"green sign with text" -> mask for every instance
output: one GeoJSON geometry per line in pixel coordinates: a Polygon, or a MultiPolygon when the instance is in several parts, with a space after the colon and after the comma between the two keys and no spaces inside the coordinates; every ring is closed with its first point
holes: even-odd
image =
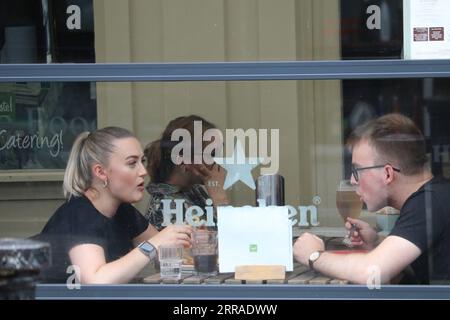
{"type": "Polygon", "coordinates": [[[0,91],[0,117],[6,116],[13,120],[15,119],[15,95],[11,93],[1,93],[0,91]]]}

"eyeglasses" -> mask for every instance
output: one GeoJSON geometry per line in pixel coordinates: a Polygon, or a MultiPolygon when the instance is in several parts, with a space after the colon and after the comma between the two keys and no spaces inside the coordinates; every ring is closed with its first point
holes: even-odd
{"type": "Polygon", "coordinates": [[[351,171],[354,178],[357,183],[359,180],[359,171],[371,169],[382,168],[386,166],[386,165],[390,165],[393,169],[394,171],[399,172],[400,172],[400,169],[396,168],[391,165],[387,163],[387,164],[382,165],[378,165],[366,167],[362,167],[356,168],[356,167],[352,165],[352,167],[351,171]]]}

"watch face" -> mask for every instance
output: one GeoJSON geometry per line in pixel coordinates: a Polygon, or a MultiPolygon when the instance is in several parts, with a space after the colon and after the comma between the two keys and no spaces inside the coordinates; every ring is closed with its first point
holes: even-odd
{"type": "Polygon", "coordinates": [[[319,258],[320,253],[316,251],[317,252],[313,252],[310,256],[310,260],[314,261],[319,258]]]}
{"type": "Polygon", "coordinates": [[[147,242],[142,242],[144,243],[141,243],[139,247],[149,255],[154,253],[155,249],[151,244],[147,242]]]}
{"type": "Polygon", "coordinates": [[[150,252],[154,249],[153,248],[148,242],[144,242],[143,246],[142,244],[143,249],[149,252],[150,252]]]}

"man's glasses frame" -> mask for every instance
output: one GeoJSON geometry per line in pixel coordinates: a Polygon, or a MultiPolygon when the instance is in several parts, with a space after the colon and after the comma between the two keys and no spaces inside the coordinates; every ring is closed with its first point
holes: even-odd
{"type": "Polygon", "coordinates": [[[392,166],[391,164],[387,163],[386,164],[380,165],[371,166],[367,167],[354,167],[356,166],[352,165],[351,171],[354,178],[357,183],[359,180],[359,171],[371,169],[382,168],[386,166],[387,165],[391,166],[393,170],[397,172],[401,172],[401,170],[392,166]]]}

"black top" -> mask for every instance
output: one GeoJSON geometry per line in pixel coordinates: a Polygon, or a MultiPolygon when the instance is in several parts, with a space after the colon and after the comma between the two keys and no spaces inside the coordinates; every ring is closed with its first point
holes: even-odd
{"type": "Polygon", "coordinates": [[[52,261],[52,266],[43,272],[45,280],[51,282],[64,282],[72,274],[66,273],[67,267],[71,265],[68,253],[75,246],[81,244],[95,244],[100,246],[104,249],[106,262],[111,262],[127,254],[133,247],[132,240],[146,230],[149,224],[147,220],[130,204],[124,203],[120,205],[114,217],[109,218],[100,213],[87,198],[83,197],[73,198],[61,206],[57,210],[49,220],[39,236],[39,240],[51,243],[52,261]]]}
{"type": "Polygon", "coordinates": [[[399,217],[390,235],[399,236],[413,243],[420,249],[422,253],[411,265],[416,277],[416,281],[420,284],[438,283],[450,280],[450,180],[442,178],[435,177],[425,184],[409,197],[401,209],[399,217]]]}

